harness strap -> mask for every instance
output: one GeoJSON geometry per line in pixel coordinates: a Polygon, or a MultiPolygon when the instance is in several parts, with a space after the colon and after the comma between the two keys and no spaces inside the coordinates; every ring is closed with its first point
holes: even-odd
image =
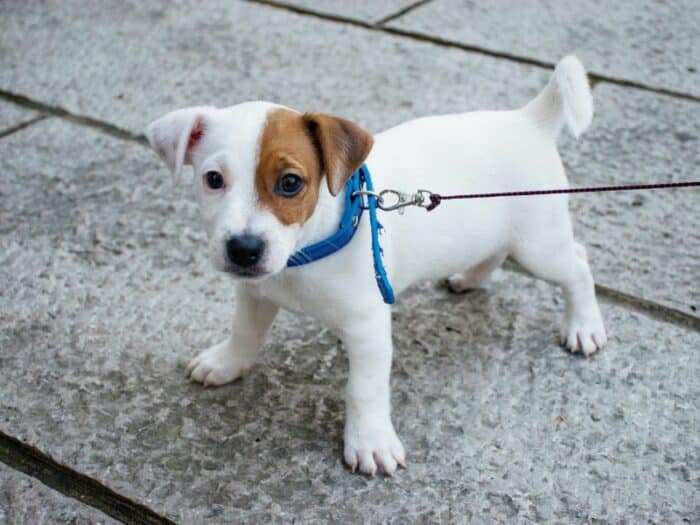
{"type": "Polygon", "coordinates": [[[360,173],[358,169],[346,183],[345,194],[345,206],[338,230],[327,238],[298,250],[290,256],[287,262],[287,267],[294,267],[310,263],[328,256],[343,248],[353,238],[363,211],[362,199],[353,196],[353,192],[361,190],[360,173]]]}
{"type": "Polygon", "coordinates": [[[338,251],[350,242],[356,231],[365,207],[363,200],[363,194],[367,200],[366,208],[369,213],[374,272],[376,281],[385,303],[392,305],[395,301],[394,292],[387,275],[383,260],[383,252],[379,240],[379,235],[383,228],[377,218],[377,197],[374,193],[370,172],[367,166],[363,164],[346,183],[345,194],[345,206],[338,230],[327,238],[298,250],[290,256],[287,262],[287,267],[294,267],[304,265],[326,257],[338,251]],[[363,192],[363,186],[368,190],[363,192]]]}
{"type": "Polygon", "coordinates": [[[370,224],[372,245],[373,259],[375,273],[375,277],[379,289],[386,304],[394,304],[395,300],[395,296],[384,266],[383,259],[383,250],[379,242],[379,234],[384,229],[377,219],[377,198],[374,194],[374,190],[369,171],[364,164],[360,169],[361,176],[365,179],[367,189],[370,193],[367,197],[368,207],[370,218],[370,224]]]}

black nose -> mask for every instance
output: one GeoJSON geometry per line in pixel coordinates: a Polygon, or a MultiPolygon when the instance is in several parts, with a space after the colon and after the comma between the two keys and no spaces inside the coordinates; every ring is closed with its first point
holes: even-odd
{"type": "Polygon", "coordinates": [[[252,266],[258,262],[264,250],[264,241],[259,237],[254,235],[244,234],[229,238],[226,244],[226,249],[229,260],[234,264],[240,267],[247,268],[252,266]]]}

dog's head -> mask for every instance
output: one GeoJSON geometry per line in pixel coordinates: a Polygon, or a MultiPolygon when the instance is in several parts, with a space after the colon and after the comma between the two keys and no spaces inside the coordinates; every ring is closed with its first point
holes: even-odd
{"type": "Polygon", "coordinates": [[[371,135],[350,121],[324,114],[314,113],[301,114],[284,107],[263,102],[250,102],[223,109],[208,107],[195,107],[174,111],[151,123],[145,132],[149,143],[165,162],[177,183],[183,166],[190,165],[194,168],[194,185],[208,237],[210,257],[215,268],[245,278],[262,278],[281,271],[292,253],[296,250],[303,226],[315,210],[324,177],[329,192],[334,196],[340,192],[348,178],[358,169],[369,153],[373,143],[371,135]]]}

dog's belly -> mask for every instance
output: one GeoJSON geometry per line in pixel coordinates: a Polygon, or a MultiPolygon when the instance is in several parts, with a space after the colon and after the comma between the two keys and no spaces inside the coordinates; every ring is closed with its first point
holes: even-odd
{"type": "Polygon", "coordinates": [[[483,204],[477,204],[470,207],[461,202],[440,215],[434,213],[429,215],[425,210],[419,209],[414,210],[387,222],[387,229],[390,228],[392,241],[390,262],[392,266],[393,284],[397,293],[414,283],[421,280],[440,279],[475,266],[487,259],[508,250],[508,233],[504,231],[503,217],[493,218],[503,212],[498,205],[485,210],[483,204]]]}

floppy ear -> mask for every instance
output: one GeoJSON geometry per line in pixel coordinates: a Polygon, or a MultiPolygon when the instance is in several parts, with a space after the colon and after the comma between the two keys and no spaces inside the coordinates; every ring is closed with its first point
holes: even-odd
{"type": "Polygon", "coordinates": [[[145,134],[151,146],[158,154],[171,171],[175,185],[179,182],[183,165],[192,165],[192,151],[202,139],[206,130],[206,119],[205,115],[214,108],[202,106],[177,110],[169,113],[148,125],[145,134]]]}
{"type": "Polygon", "coordinates": [[[304,122],[315,142],[327,180],[329,191],[334,196],[340,192],[345,183],[362,164],[368,155],[373,145],[372,135],[352,122],[338,117],[319,113],[306,113],[303,117],[304,122]]]}

